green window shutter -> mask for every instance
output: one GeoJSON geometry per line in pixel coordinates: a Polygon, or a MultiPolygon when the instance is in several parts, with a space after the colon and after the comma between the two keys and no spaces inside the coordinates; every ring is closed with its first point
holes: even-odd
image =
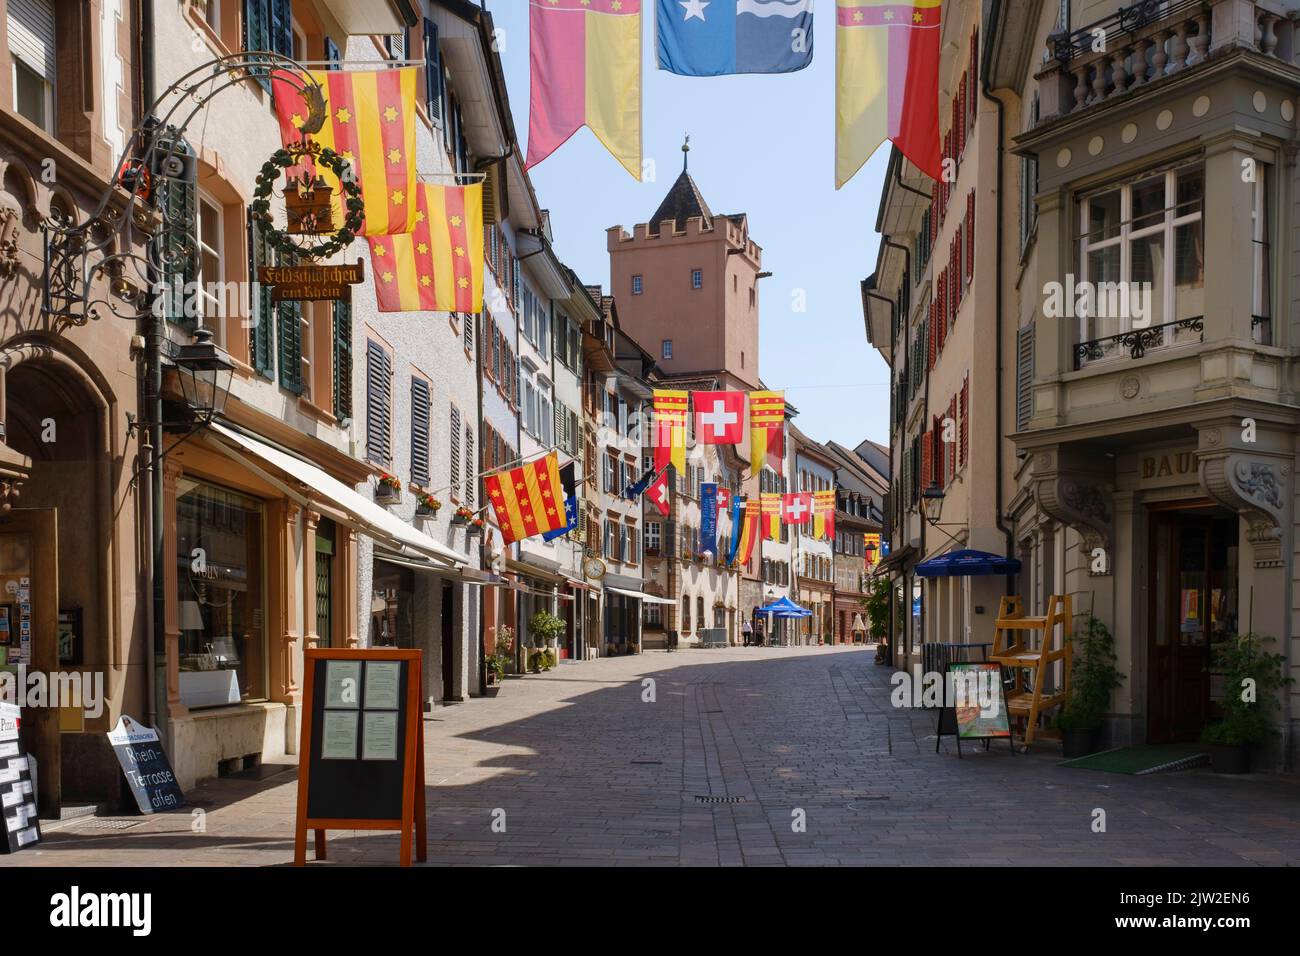
{"type": "MultiPolygon", "coordinates": [[[[302,306],[299,301],[282,301],[275,306],[278,329],[278,346],[279,382],[282,387],[296,394],[303,393],[302,374],[302,306]]],[[[296,256],[277,256],[279,266],[291,266],[296,264],[296,256]]]]}
{"type": "Polygon", "coordinates": [[[258,283],[258,267],[270,264],[268,247],[262,232],[250,216],[248,223],[249,271],[250,281],[256,283],[256,292],[250,300],[249,352],[254,369],[265,378],[274,378],[272,317],[273,309],[271,288],[258,283]]]}
{"type": "Polygon", "coordinates": [[[350,302],[335,301],[333,311],[333,411],[336,418],[342,421],[352,418],[352,308],[350,302]]]}
{"type": "MultiPolygon", "coordinates": [[[[185,315],[185,307],[191,296],[190,284],[197,278],[197,250],[193,242],[197,232],[197,185],[176,179],[160,178],[160,206],[166,221],[164,237],[169,255],[163,258],[162,270],[167,296],[164,313],[167,320],[187,330],[194,330],[196,317],[185,315]]],[[[179,155],[193,155],[193,151],[183,139],[161,136],[156,141],[156,149],[164,153],[172,151],[179,155]]]]}

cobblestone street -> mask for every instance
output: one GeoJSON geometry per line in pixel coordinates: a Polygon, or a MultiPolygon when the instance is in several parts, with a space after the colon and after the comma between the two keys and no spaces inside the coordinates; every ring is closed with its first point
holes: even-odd
{"type": "MultiPolygon", "coordinates": [[[[932,716],[890,708],[887,669],[873,665],[871,651],[825,648],[729,649],[602,659],[506,682],[498,697],[435,710],[426,722],[429,858],[432,864],[815,865],[831,864],[1294,865],[1300,862],[1300,779],[1265,775],[1226,778],[1201,770],[1142,777],[1059,768],[1051,743],[1014,757],[996,745],[988,753],[968,747],[959,761],[949,737],[935,755],[932,716]],[[1106,810],[1106,833],[1091,832],[1094,808],[1106,810]],[[643,702],[645,676],[654,679],[654,702],[643,702]],[[494,810],[504,811],[505,833],[493,832],[494,810]],[[806,816],[806,833],[793,825],[806,816]]],[[[0,861],[6,865],[283,865],[291,860],[297,772],[292,767],[265,778],[215,780],[187,795],[205,813],[206,832],[192,832],[189,811],[149,818],[88,819],[50,829],[42,845],[0,861]]],[[[396,864],[397,835],[339,832],[330,834],[329,859],[341,863],[396,864]]]]}

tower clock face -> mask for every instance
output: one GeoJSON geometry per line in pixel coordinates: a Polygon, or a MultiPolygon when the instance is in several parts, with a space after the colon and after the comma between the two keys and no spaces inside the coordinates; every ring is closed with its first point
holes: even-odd
{"type": "Polygon", "coordinates": [[[585,559],[584,566],[584,573],[587,578],[599,580],[605,575],[606,571],[605,563],[599,558],[593,557],[585,559]]]}

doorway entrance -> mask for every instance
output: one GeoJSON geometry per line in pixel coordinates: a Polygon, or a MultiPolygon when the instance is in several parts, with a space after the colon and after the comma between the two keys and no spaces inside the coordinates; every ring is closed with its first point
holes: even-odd
{"type": "Polygon", "coordinates": [[[1210,507],[1151,512],[1150,533],[1148,658],[1147,679],[1147,739],[1151,744],[1195,740],[1211,715],[1211,646],[1237,632],[1237,516],[1210,507]]]}

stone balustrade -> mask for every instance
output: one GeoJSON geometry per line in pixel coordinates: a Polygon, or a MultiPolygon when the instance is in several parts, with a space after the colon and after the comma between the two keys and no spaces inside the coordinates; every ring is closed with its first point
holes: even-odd
{"type": "Polygon", "coordinates": [[[1291,23],[1276,11],[1276,4],[1242,0],[1139,0],[1109,17],[1070,33],[1051,36],[1043,70],[1038,75],[1040,86],[1040,123],[1060,118],[1140,89],[1144,86],[1193,68],[1227,48],[1245,48],[1273,58],[1279,55],[1279,32],[1291,30],[1291,23]]]}

